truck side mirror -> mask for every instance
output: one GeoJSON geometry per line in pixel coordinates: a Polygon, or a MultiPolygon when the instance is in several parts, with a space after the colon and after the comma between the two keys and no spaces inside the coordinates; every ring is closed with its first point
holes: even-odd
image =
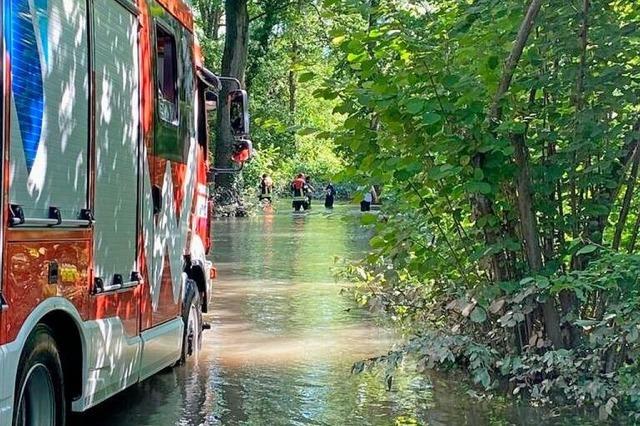
{"type": "Polygon", "coordinates": [[[233,135],[237,137],[245,136],[249,135],[249,124],[248,101],[247,91],[243,90],[234,90],[229,93],[228,97],[228,101],[230,108],[230,124],[233,135]]]}

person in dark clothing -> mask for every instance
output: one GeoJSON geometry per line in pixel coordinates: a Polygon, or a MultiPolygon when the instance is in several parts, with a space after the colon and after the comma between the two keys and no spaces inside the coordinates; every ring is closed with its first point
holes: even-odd
{"type": "Polygon", "coordinates": [[[334,187],[330,181],[329,183],[325,189],[325,207],[328,208],[333,208],[334,200],[334,199],[336,192],[334,187]]]}
{"type": "Polygon", "coordinates": [[[296,212],[302,209],[307,210],[308,208],[306,191],[305,193],[306,182],[302,173],[299,173],[296,177],[291,184],[291,189],[293,197],[292,206],[296,212]]]}
{"type": "Polygon", "coordinates": [[[272,200],[273,181],[267,174],[263,174],[260,183],[260,193],[259,200],[261,201],[266,200],[270,203],[272,200]]]}
{"type": "Polygon", "coordinates": [[[307,198],[306,204],[306,208],[304,209],[310,209],[311,207],[311,203],[313,192],[315,192],[315,188],[311,185],[311,180],[309,176],[305,176],[305,194],[307,198]]]}

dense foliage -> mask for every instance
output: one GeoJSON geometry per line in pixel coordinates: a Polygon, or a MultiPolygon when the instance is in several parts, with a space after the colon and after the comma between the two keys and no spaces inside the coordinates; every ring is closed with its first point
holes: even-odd
{"type": "Polygon", "coordinates": [[[385,186],[385,217],[365,216],[363,220],[375,229],[369,257],[349,270],[361,283],[357,298],[372,308],[388,313],[412,335],[402,352],[413,353],[423,368],[460,368],[470,373],[476,383],[488,389],[504,385],[514,394],[526,394],[538,401],[566,401],[598,410],[600,417],[640,414],[640,387],[638,377],[640,302],[638,287],[640,257],[636,254],[640,215],[640,198],[635,190],[640,160],[640,121],[638,99],[640,92],[640,11],[632,1],[446,0],[431,2],[392,0],[351,1],[324,0],[337,69],[316,95],[339,102],[334,111],[349,116],[335,140],[353,165],[343,173],[341,178],[385,186]]]}
{"type": "Polygon", "coordinates": [[[640,222],[640,198],[635,191],[640,164],[640,119],[638,101],[640,90],[640,10],[629,0],[551,2],[544,0],[441,0],[435,3],[416,0],[244,0],[240,2],[195,0],[208,65],[217,71],[223,59],[224,9],[246,3],[248,33],[246,70],[240,70],[251,94],[252,132],[259,155],[244,171],[244,184],[252,189],[262,173],[270,173],[282,188],[297,171],[309,173],[318,181],[327,181],[338,171],[341,182],[382,186],[385,216],[364,215],[363,222],[375,230],[369,256],[346,272],[361,283],[355,296],[365,305],[390,315],[409,335],[405,347],[381,359],[394,366],[407,352],[417,359],[419,368],[463,369],[484,389],[504,388],[541,402],[562,401],[596,409],[601,418],[640,414],[638,375],[640,299],[637,289],[640,259],[636,249],[640,222]]]}
{"type": "MultiPolygon", "coordinates": [[[[242,78],[250,94],[251,134],[257,156],[244,170],[241,181],[247,189],[256,190],[261,174],[267,173],[272,176],[278,189],[286,188],[294,175],[299,172],[310,174],[316,182],[325,182],[342,169],[344,163],[336,153],[334,142],[327,136],[342,124],[344,117],[333,112],[336,101],[313,96],[323,81],[316,75],[330,75],[333,71],[335,63],[326,47],[329,42],[320,7],[312,1],[249,0],[247,4],[248,29],[246,69],[242,70],[242,78]]],[[[222,72],[226,25],[225,18],[225,3],[221,0],[195,0],[194,5],[198,18],[201,42],[208,67],[217,72],[222,72]]],[[[238,3],[230,2],[235,7],[238,3]]]]}

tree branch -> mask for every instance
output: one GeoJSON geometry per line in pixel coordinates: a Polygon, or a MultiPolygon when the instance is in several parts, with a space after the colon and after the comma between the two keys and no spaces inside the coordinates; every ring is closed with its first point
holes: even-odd
{"type": "Polygon", "coordinates": [[[285,10],[295,2],[292,0],[286,1],[288,2],[281,3],[276,6],[272,6],[270,3],[266,5],[268,10],[264,10],[264,11],[254,16],[249,18],[249,23],[251,23],[259,19],[260,19],[268,14],[275,14],[281,11],[285,10]]]}
{"type": "Polygon", "coordinates": [[[620,244],[623,231],[625,227],[637,179],[640,163],[640,146],[636,146],[632,158],[632,165],[627,182],[627,185],[624,197],[614,235],[612,246],[613,250],[618,251],[620,244]]]}
{"type": "Polygon", "coordinates": [[[542,0],[532,0],[528,8],[524,19],[521,24],[513,47],[506,61],[498,89],[490,108],[489,117],[489,122],[495,122],[499,121],[501,113],[500,108],[500,102],[509,89],[514,73],[523,51],[538,13],[542,4],[542,0]]]}

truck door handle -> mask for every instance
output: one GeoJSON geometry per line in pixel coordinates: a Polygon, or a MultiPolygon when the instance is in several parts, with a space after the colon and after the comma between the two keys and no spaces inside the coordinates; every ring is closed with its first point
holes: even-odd
{"type": "Polygon", "coordinates": [[[153,185],[152,187],[153,209],[153,213],[158,215],[161,211],[163,202],[162,197],[162,192],[160,187],[156,185],[153,185]]]}

